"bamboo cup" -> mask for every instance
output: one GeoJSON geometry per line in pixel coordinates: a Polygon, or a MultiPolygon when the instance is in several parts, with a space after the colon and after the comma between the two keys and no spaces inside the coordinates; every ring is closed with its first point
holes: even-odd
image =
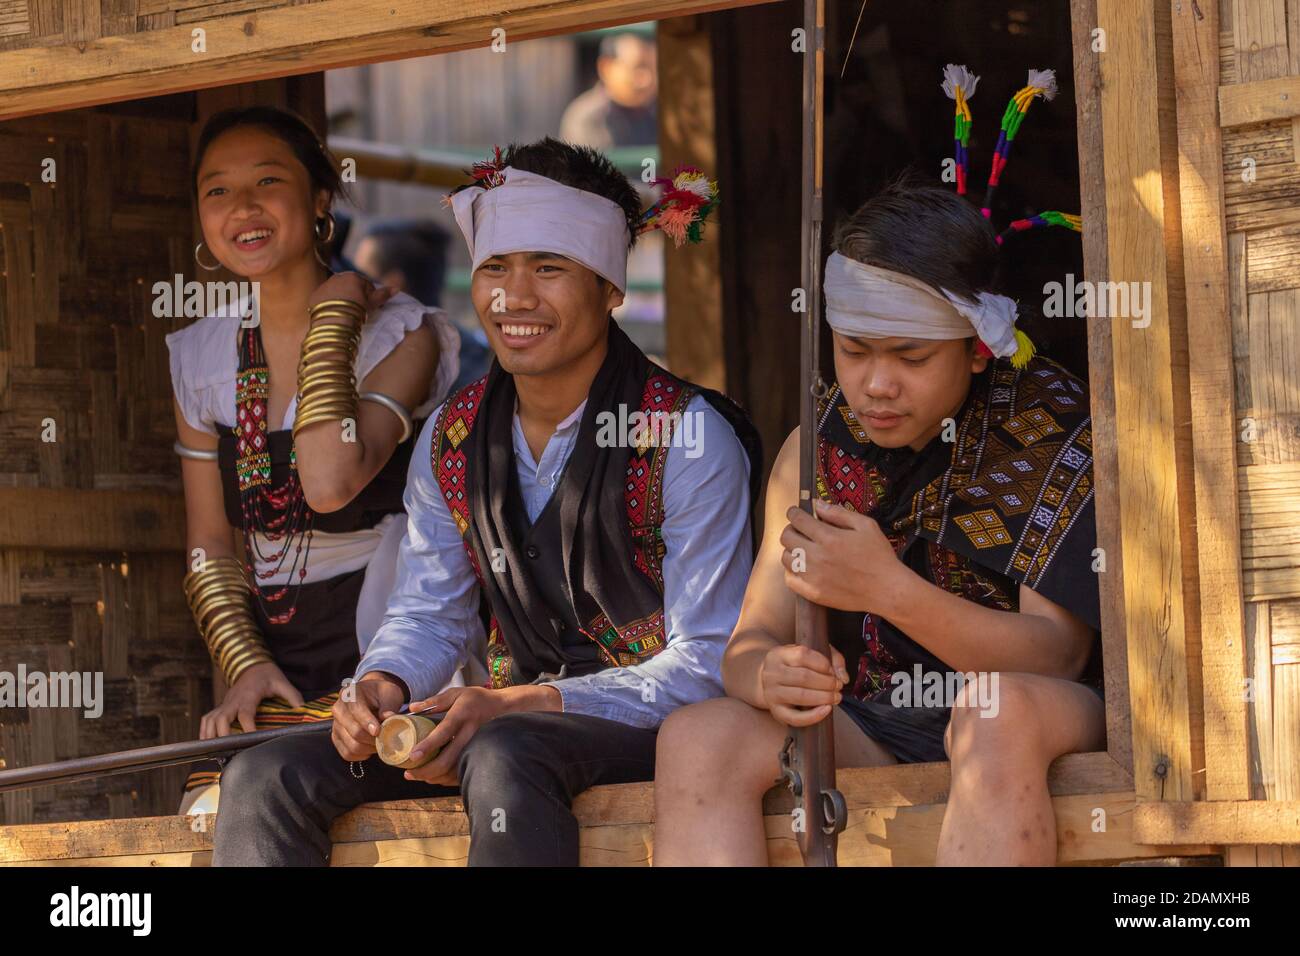
{"type": "Polygon", "coordinates": [[[420,715],[393,715],[383,721],[376,742],[376,752],[383,763],[403,769],[414,769],[430,762],[436,757],[441,748],[428,753],[419,761],[410,760],[411,751],[433,731],[439,721],[420,715]]]}

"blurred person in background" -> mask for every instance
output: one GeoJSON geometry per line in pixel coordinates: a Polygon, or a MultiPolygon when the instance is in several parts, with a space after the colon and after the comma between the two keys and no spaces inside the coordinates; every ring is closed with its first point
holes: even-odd
{"type": "Polygon", "coordinates": [[[634,33],[619,33],[602,37],[597,64],[598,81],[592,88],[579,96],[567,107],[561,121],[560,140],[604,150],[621,146],[639,146],[658,143],[656,111],[657,91],[656,47],[652,42],[634,33]]]}
{"type": "MultiPolygon", "coordinates": [[[[425,305],[440,307],[447,269],[447,250],[450,234],[432,220],[393,219],[376,221],[367,227],[355,253],[356,268],[385,285],[406,293],[425,305]]],[[[458,322],[461,337],[460,354],[460,374],[453,388],[461,388],[486,374],[492,355],[485,337],[475,321],[474,328],[458,322]]]]}

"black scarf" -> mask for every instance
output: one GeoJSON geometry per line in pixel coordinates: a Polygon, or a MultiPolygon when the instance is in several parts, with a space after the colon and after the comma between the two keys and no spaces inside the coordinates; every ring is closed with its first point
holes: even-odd
{"type": "MultiPolygon", "coordinates": [[[[597,417],[604,411],[617,415],[620,404],[630,413],[639,410],[645,384],[653,365],[617,325],[610,321],[607,355],[591,386],[574,447],[547,508],[558,508],[565,578],[579,627],[589,636],[592,623],[603,618],[619,629],[662,610],[663,594],[635,567],[624,492],[630,449],[597,445],[597,417]]],[[[466,453],[472,518],[467,536],[482,573],[484,593],[513,659],[515,682],[527,682],[544,673],[556,674],[568,660],[554,622],[510,521],[509,495],[517,488],[512,430],[516,404],[515,380],[493,361],[466,453]],[[504,557],[505,571],[494,573],[492,555],[504,557]]],[[[761,458],[758,435],[741,410],[721,394],[692,385],[729,421],[750,457],[752,505],[760,476],[761,458]]]]}

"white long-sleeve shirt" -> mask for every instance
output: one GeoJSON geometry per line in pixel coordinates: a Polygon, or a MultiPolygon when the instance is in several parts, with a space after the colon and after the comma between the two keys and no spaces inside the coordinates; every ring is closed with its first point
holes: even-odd
{"type": "MultiPolygon", "coordinates": [[[[664,467],[662,536],[666,549],[663,565],[666,647],[644,663],[554,680],[564,711],[603,717],[639,727],[656,728],[675,708],[724,694],[720,670],[722,653],[737,621],[752,562],[749,516],[748,458],[728,422],[697,394],[684,411],[697,426],[695,447],[670,444],[664,467]]],[[[382,623],[356,671],[357,678],[371,671],[385,671],[404,681],[414,701],[427,698],[444,685],[482,637],[479,586],[454,519],[433,474],[430,449],[441,408],[425,424],[410,463],[404,499],[409,521],[400,546],[396,582],[382,623]]],[[[533,458],[516,412],[513,424],[513,447],[521,492],[530,521],[536,520],[557,485],[577,439],[585,402],[556,427],[538,462],[533,458]]]]}

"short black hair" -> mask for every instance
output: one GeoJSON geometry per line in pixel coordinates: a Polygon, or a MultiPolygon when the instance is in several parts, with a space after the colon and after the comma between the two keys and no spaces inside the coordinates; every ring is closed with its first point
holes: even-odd
{"type": "MultiPolygon", "coordinates": [[[[627,221],[629,250],[635,245],[637,228],[642,210],[639,196],[627,177],[600,151],[591,147],[564,142],[548,136],[530,144],[511,144],[503,151],[502,164],[545,177],[571,187],[596,194],[612,201],[622,209],[627,221]]],[[[456,188],[454,192],[473,184],[456,188]]]]}
{"type": "Polygon", "coordinates": [[[313,193],[323,189],[328,192],[330,205],[340,195],[347,197],[347,192],[342,180],[338,164],[320,137],[302,117],[290,111],[268,106],[248,106],[228,109],[215,114],[207,120],[198,138],[191,179],[192,187],[196,196],[199,170],[207,151],[215,140],[226,132],[243,127],[254,127],[262,129],[284,142],[308,172],[313,193]]]}
{"type": "Polygon", "coordinates": [[[391,219],[369,224],[362,238],[373,240],[378,268],[384,272],[393,269],[401,270],[407,281],[409,294],[425,305],[439,306],[446,273],[446,257],[450,234],[433,220],[391,219]]]}
{"type": "Polygon", "coordinates": [[[616,31],[607,33],[601,37],[598,49],[598,57],[618,59],[620,41],[625,37],[631,37],[647,45],[653,45],[651,41],[633,31],[616,31]]]}
{"type": "Polygon", "coordinates": [[[992,291],[997,277],[998,247],[992,225],[968,199],[907,170],[836,226],[832,248],[847,258],[914,277],[936,288],[973,302],[978,292],[992,291]]]}

